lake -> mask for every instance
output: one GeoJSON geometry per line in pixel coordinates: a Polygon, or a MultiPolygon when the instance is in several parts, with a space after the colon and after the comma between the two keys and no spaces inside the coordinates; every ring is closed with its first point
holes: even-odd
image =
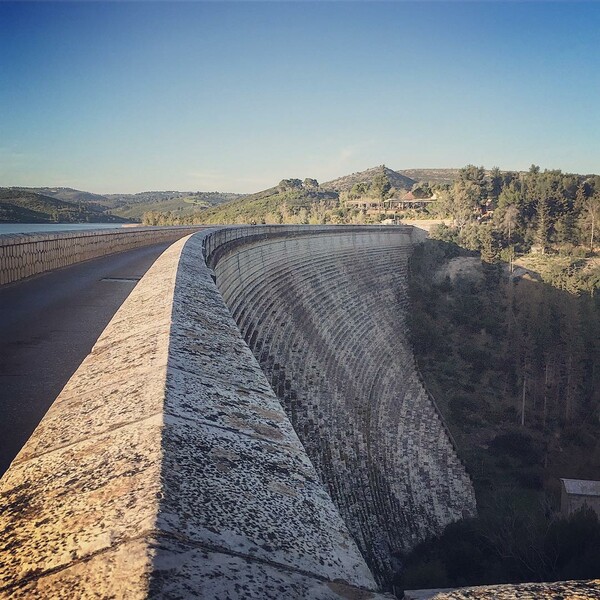
{"type": "Polygon", "coordinates": [[[98,229],[116,229],[120,228],[124,225],[120,223],[91,223],[79,224],[69,223],[65,224],[43,223],[34,224],[18,223],[11,224],[9,223],[0,223],[0,235],[5,234],[50,232],[75,231],[82,231],[98,229]]]}

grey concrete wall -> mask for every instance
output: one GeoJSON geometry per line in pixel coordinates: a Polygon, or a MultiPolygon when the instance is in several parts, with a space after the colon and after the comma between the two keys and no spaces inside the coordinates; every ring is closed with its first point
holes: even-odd
{"type": "Polygon", "coordinates": [[[146,227],[142,228],[127,228],[109,231],[105,230],[28,234],[0,235],[0,285],[10,283],[51,270],[106,255],[160,242],[174,241],[199,230],[199,227],[176,227],[154,228],[146,227]]]}
{"type": "Polygon", "coordinates": [[[213,280],[213,274],[202,258],[204,248],[216,249],[218,239],[249,235],[249,228],[201,233],[172,245],[139,282],[0,482],[0,598],[313,598],[331,600],[346,598],[383,598],[352,537],[321,482],[280,403],[240,333],[213,280]]]}
{"type": "Polygon", "coordinates": [[[380,582],[390,582],[397,565],[393,555],[409,550],[428,536],[440,532],[447,523],[475,513],[475,500],[472,485],[432,400],[421,382],[407,337],[405,320],[408,308],[406,271],[415,231],[406,227],[323,228],[318,235],[295,231],[293,236],[249,239],[220,246],[214,267],[218,286],[241,331],[282,403],[311,459],[362,552],[380,582]]]}

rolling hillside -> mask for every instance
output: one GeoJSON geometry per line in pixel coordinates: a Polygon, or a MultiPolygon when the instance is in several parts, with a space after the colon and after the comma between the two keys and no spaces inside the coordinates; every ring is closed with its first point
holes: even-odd
{"type": "Polygon", "coordinates": [[[187,215],[195,213],[202,209],[237,200],[245,196],[238,194],[214,192],[184,192],[170,191],[168,192],[142,192],[138,194],[116,194],[106,196],[113,206],[111,213],[123,217],[136,220],[141,220],[143,214],[150,211],[159,212],[173,212],[179,215],[187,215]]]}
{"type": "Polygon", "coordinates": [[[298,180],[285,180],[297,182],[301,185],[288,187],[281,185],[250,195],[246,196],[220,206],[203,211],[200,216],[203,223],[259,223],[263,222],[272,223],[283,222],[282,220],[286,215],[298,218],[299,222],[308,221],[308,217],[315,206],[321,206],[333,207],[338,205],[338,193],[331,191],[326,191],[310,186],[305,186],[298,180]]]}
{"type": "Polygon", "coordinates": [[[33,223],[56,222],[137,222],[141,221],[144,213],[151,211],[174,214],[178,216],[191,215],[203,209],[241,198],[240,194],[213,192],[152,191],[133,194],[112,194],[102,195],[64,187],[48,187],[34,188],[0,188],[0,222],[24,222],[33,223]]]}
{"type": "Polygon", "coordinates": [[[12,188],[0,188],[0,222],[43,223],[55,222],[60,223],[96,223],[127,222],[127,219],[106,213],[105,207],[80,201],[73,203],[32,191],[12,188]]]}
{"type": "Polygon", "coordinates": [[[412,169],[398,170],[397,172],[404,176],[419,182],[438,184],[452,184],[458,176],[460,170],[453,168],[445,168],[443,169],[412,169]]]}

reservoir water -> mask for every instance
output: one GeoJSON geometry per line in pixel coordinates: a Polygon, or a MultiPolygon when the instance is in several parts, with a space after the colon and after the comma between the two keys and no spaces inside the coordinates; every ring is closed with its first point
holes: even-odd
{"type": "Polygon", "coordinates": [[[21,223],[0,223],[0,235],[6,234],[52,232],[75,231],[81,231],[103,229],[117,229],[123,227],[123,223],[88,223],[82,224],[68,223],[64,224],[46,223],[31,224],[21,223]]]}

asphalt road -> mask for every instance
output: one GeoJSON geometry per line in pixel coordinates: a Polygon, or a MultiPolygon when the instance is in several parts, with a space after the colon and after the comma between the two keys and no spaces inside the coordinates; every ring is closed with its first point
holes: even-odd
{"type": "Polygon", "coordinates": [[[97,339],[112,317],[143,275],[170,243],[163,243],[96,259],[37,276],[28,280],[0,287],[0,476],[4,473],[66,383],[89,352],[97,339]]]}

